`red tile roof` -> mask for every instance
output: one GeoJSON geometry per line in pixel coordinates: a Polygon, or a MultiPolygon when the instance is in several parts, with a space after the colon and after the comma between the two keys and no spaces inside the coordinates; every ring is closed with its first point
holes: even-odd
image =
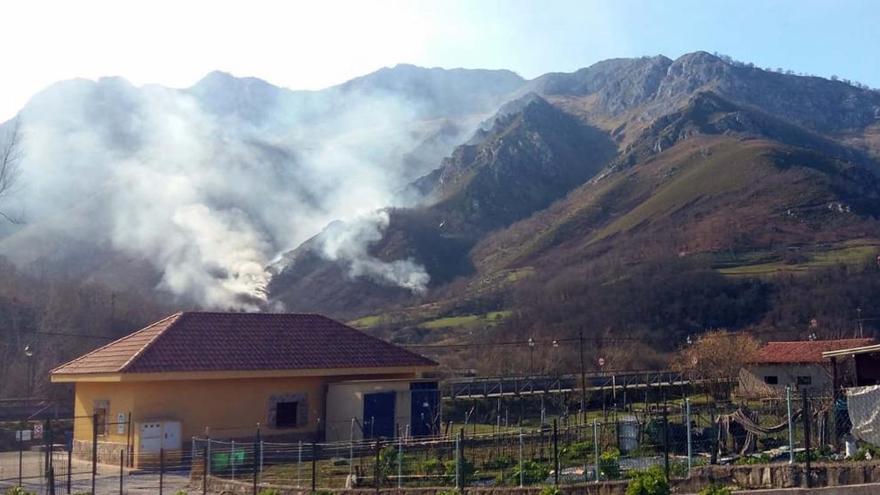
{"type": "Polygon", "coordinates": [[[198,371],[243,371],[412,367],[428,367],[438,365],[434,361],[320,315],[310,314],[224,313],[215,312],[184,312],[175,314],[56,368],[52,374],[179,372],[198,371]]]}
{"type": "Polygon", "coordinates": [[[844,349],[873,344],[874,340],[869,338],[853,339],[779,342],[769,342],[760,349],[757,357],[753,360],[753,364],[784,364],[807,363],[822,363],[827,362],[822,356],[822,352],[844,349]]]}

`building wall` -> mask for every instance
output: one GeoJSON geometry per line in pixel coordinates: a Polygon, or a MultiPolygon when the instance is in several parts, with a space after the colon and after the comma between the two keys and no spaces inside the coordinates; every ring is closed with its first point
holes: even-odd
{"type": "Polygon", "coordinates": [[[395,391],[395,424],[404,429],[410,423],[411,407],[410,381],[355,381],[330,384],[328,388],[327,403],[327,425],[326,436],[328,441],[347,441],[352,438],[351,420],[355,419],[353,440],[360,440],[364,437],[361,426],[366,424],[363,417],[364,394],[395,391]]]}
{"type": "MultiPolygon", "coordinates": [[[[327,385],[332,382],[364,377],[339,376],[335,377],[297,377],[185,380],[101,382],[80,382],[76,384],[75,401],[76,421],[74,431],[75,443],[80,446],[80,457],[88,457],[91,448],[92,434],[91,418],[96,401],[106,401],[109,406],[108,421],[114,421],[120,413],[126,418],[131,413],[132,427],[131,452],[139,452],[139,425],[144,422],[167,421],[180,421],[184,449],[192,437],[209,434],[211,438],[252,438],[259,422],[264,438],[298,438],[311,439],[325,429],[325,398],[327,385]],[[306,424],[293,428],[276,429],[269,422],[273,399],[291,396],[306,397],[306,424]]],[[[99,453],[108,449],[114,451],[127,445],[127,432],[117,432],[116,425],[107,425],[107,434],[99,437],[99,453]]],[[[382,379],[415,377],[413,372],[376,377],[382,379]]],[[[399,405],[409,413],[409,402],[399,405]]]]}
{"type": "Polygon", "coordinates": [[[748,396],[780,396],[784,394],[786,386],[790,386],[793,391],[799,391],[806,390],[812,393],[830,393],[832,386],[832,375],[827,366],[818,364],[790,364],[780,365],[767,364],[765,365],[749,365],[741,370],[739,380],[741,394],[748,396]],[[799,376],[810,376],[811,385],[798,385],[797,380],[799,376]],[[777,376],[777,384],[767,384],[764,378],[768,376],[777,376]]]}

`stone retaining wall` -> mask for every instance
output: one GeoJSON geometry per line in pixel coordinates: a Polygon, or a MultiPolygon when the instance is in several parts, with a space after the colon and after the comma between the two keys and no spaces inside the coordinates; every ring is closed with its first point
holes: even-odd
{"type": "MultiPolygon", "coordinates": [[[[696,493],[711,482],[744,490],[773,489],[789,489],[807,486],[803,464],[771,464],[767,465],[702,466],[693,469],[689,479],[671,481],[673,493],[696,493]]],[[[880,463],[866,462],[821,463],[811,466],[811,487],[836,487],[880,482],[880,463]]],[[[598,483],[587,483],[559,487],[565,495],[625,495],[627,481],[609,481],[598,483]]],[[[252,482],[233,481],[209,476],[208,483],[209,492],[251,495],[253,488],[252,482]]],[[[536,495],[542,490],[542,486],[521,487],[470,487],[465,491],[470,495],[536,495]]],[[[450,491],[450,487],[430,487],[426,488],[383,488],[378,491],[381,495],[436,495],[440,492],[450,491]]],[[[310,495],[310,487],[297,487],[280,485],[260,484],[260,488],[274,488],[282,495],[310,495]]],[[[370,488],[328,490],[317,487],[320,492],[339,493],[344,492],[348,495],[376,495],[377,490],[370,488]]],[[[192,485],[198,490],[202,489],[201,469],[192,469],[192,485]]]]}

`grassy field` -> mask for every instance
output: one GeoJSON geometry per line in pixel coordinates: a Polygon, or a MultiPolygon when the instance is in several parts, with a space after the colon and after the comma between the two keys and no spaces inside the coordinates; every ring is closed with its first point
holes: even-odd
{"type": "Polygon", "coordinates": [[[774,261],[734,266],[727,266],[717,269],[720,273],[730,276],[744,276],[755,277],[768,276],[787,273],[803,273],[840,264],[847,264],[852,265],[862,263],[871,260],[880,250],[880,244],[876,241],[854,241],[831,248],[800,253],[806,258],[804,262],[794,263],[787,263],[780,259],[774,261]]]}
{"type": "Polygon", "coordinates": [[[420,323],[418,326],[429,329],[448,328],[479,325],[479,326],[494,325],[500,322],[511,314],[511,311],[495,311],[482,314],[457,316],[441,318],[420,323]]]}
{"type": "MultiPolygon", "coordinates": [[[[440,329],[459,328],[473,326],[491,326],[499,323],[509,316],[513,312],[506,310],[501,311],[494,311],[481,314],[472,314],[433,318],[427,315],[428,319],[413,318],[405,322],[397,322],[401,325],[409,325],[416,326],[427,329],[440,329]]],[[[388,321],[390,317],[387,315],[382,314],[363,317],[349,322],[349,324],[357,328],[369,328],[381,325],[384,321],[388,321]]]]}

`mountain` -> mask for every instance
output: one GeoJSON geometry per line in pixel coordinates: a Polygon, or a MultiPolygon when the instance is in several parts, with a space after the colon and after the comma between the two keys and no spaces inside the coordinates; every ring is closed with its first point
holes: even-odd
{"type": "Polygon", "coordinates": [[[511,72],[394,66],[318,91],[296,91],[220,72],[211,73],[190,88],[136,87],[119,78],[64,81],[37,95],[20,113],[28,143],[18,204],[26,223],[2,230],[0,253],[31,276],[52,275],[154,296],[162,302],[197,307],[324,312],[403,342],[459,342],[475,336],[503,339],[536,335],[571,336],[581,329],[595,337],[640,336],[652,343],[634,358],[674,347],[685,335],[716,327],[753,328],[791,338],[817,318],[829,335],[845,334],[852,309],[880,295],[870,263],[880,249],[880,92],[833,80],[768,71],[702,51],[671,59],[662,56],[607,60],[570,73],[549,73],[528,81],[511,72]]]}
{"type": "Polygon", "coordinates": [[[214,71],[188,89],[174,89],[153,85],[137,87],[120,78],[62,81],[37,94],[19,114],[24,140],[20,194],[10,200],[26,222],[2,230],[0,253],[21,267],[81,279],[113,280],[117,290],[159,289],[168,296],[189,304],[226,307],[249,306],[261,298],[268,275],[264,268],[281,252],[292,249],[329,222],[361,210],[413,201],[404,192],[406,184],[429,171],[524,81],[510,71],[425,69],[404,65],[385,69],[321,91],[292,91],[255,78],[240,78],[214,71]],[[141,268],[129,272],[132,262],[141,268]]]}
{"type": "MultiPolygon", "coordinates": [[[[879,149],[871,137],[880,132],[880,93],[829,80],[769,72],[698,51],[673,60],[663,57],[609,60],[569,74],[552,73],[528,82],[463,144],[412,186],[431,198],[421,206],[391,211],[383,235],[370,242],[369,255],[387,263],[406,258],[424,267],[431,280],[426,291],[411,292],[369,275],[353,276],[344,259],[326,260],[319,255],[320,235],[298,249],[294,258],[279,264],[269,294],[291,308],[316,307],[381,331],[385,321],[393,339],[418,342],[444,342],[477,329],[529,336],[528,331],[570,334],[577,328],[610,329],[667,336],[721,326],[771,325],[771,317],[784,333],[794,316],[778,316],[780,280],[766,281],[771,274],[811,273],[838,262],[861,264],[880,247],[879,149]],[[665,283],[656,274],[665,272],[683,298],[700,286],[709,293],[694,292],[699,315],[680,308],[682,301],[657,292],[665,283]],[[669,304],[645,309],[638,320],[617,311],[613,306],[644,297],[669,304]],[[306,297],[320,279],[322,298],[306,297]]],[[[812,283],[801,277],[785,284],[812,283]]]]}

